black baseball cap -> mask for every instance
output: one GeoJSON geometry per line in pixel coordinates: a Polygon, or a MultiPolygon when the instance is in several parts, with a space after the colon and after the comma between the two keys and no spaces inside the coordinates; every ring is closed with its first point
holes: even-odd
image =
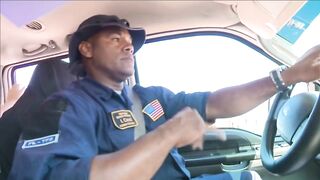
{"type": "Polygon", "coordinates": [[[145,41],[145,37],[146,35],[145,30],[141,28],[131,28],[128,21],[125,19],[121,19],[118,17],[114,15],[95,15],[85,20],[81,23],[76,31],[72,35],[70,39],[69,46],[69,58],[70,62],[71,72],[75,72],[72,70],[73,64],[81,64],[81,55],[78,49],[79,44],[83,41],[86,40],[95,34],[107,28],[108,27],[115,27],[113,26],[120,27],[126,29],[127,29],[130,34],[132,39],[132,43],[134,48],[134,52],[136,52],[141,48],[145,41]]]}

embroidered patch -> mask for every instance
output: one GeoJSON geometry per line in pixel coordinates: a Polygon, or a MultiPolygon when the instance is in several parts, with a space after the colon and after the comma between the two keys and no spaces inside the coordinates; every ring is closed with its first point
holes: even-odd
{"type": "Polygon", "coordinates": [[[134,127],[138,125],[138,123],[134,117],[131,111],[129,110],[121,110],[117,111],[111,112],[112,120],[115,126],[118,128],[123,130],[129,128],[134,127]]]}
{"type": "Polygon", "coordinates": [[[25,140],[22,146],[22,149],[38,147],[47,145],[51,144],[56,143],[58,142],[59,134],[54,134],[52,135],[51,135],[39,138],[29,140],[25,140]]]}
{"type": "Polygon", "coordinates": [[[154,121],[158,120],[163,114],[164,116],[164,112],[162,107],[159,101],[157,99],[153,101],[144,107],[143,112],[146,114],[154,121]]]}

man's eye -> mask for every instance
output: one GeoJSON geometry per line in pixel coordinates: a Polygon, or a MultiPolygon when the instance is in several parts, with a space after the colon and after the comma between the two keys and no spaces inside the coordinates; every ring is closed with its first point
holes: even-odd
{"type": "Polygon", "coordinates": [[[121,41],[120,40],[120,37],[118,36],[115,36],[111,37],[111,40],[117,42],[121,41]]]}

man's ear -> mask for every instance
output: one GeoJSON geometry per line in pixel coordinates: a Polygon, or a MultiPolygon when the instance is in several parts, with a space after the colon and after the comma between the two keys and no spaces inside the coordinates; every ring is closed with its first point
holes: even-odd
{"type": "Polygon", "coordinates": [[[82,56],[83,56],[88,59],[92,58],[93,56],[93,50],[92,45],[91,43],[86,41],[83,41],[79,44],[78,49],[82,56]]]}

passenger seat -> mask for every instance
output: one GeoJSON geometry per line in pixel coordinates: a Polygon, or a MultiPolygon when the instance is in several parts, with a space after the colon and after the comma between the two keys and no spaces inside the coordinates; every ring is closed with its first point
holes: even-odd
{"type": "Polygon", "coordinates": [[[0,119],[0,180],[6,179],[9,173],[11,168],[15,150],[15,148],[24,124],[24,120],[29,117],[31,117],[31,114],[35,112],[43,101],[49,96],[55,92],[61,90],[67,86],[73,81],[77,79],[76,76],[72,75],[69,71],[68,65],[69,64],[59,59],[55,60],[48,60],[40,62],[35,69],[30,82],[28,86],[25,91],[15,104],[11,108],[6,111],[0,119]]]}

